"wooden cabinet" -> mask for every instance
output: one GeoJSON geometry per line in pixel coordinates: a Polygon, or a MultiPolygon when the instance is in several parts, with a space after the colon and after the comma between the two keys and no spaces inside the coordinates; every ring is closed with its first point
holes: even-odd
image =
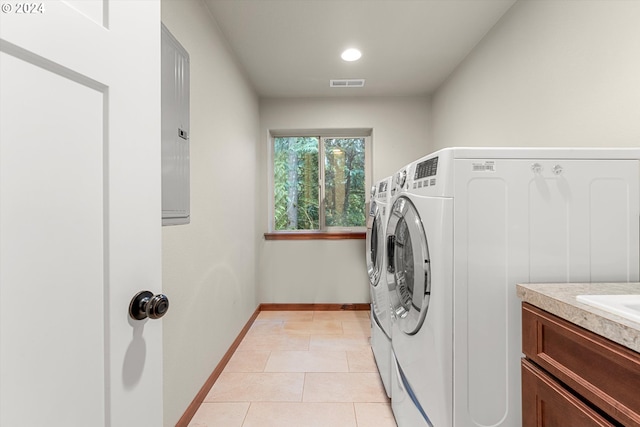
{"type": "Polygon", "coordinates": [[[640,354],[528,304],[523,302],[522,316],[523,338],[522,383],[523,427],[575,427],[608,426],[640,427],[640,354]]]}

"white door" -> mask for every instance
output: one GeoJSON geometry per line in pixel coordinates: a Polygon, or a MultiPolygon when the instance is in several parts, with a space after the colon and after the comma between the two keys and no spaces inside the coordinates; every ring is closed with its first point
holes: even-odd
{"type": "Polygon", "coordinates": [[[131,320],[128,315],[129,301],[139,290],[161,291],[160,114],[160,3],[154,0],[120,1],[69,0],[26,3],[2,0],[0,14],[0,426],[96,427],[162,426],[162,333],[160,320],[131,320]]]}

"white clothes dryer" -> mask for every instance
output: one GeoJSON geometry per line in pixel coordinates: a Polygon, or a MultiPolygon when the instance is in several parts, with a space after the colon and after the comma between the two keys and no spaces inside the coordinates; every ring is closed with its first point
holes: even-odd
{"type": "Polygon", "coordinates": [[[390,291],[392,343],[392,408],[399,427],[469,427],[484,426],[507,427],[522,425],[520,376],[521,336],[520,302],[516,295],[516,283],[559,282],[639,281],[640,150],[636,149],[451,148],[439,151],[412,163],[398,174],[399,193],[390,210],[387,228],[387,279],[390,291]]]}
{"type": "Polygon", "coordinates": [[[393,177],[387,177],[374,185],[371,192],[370,209],[367,223],[366,242],[366,264],[370,282],[371,306],[371,346],[380,376],[388,397],[391,397],[391,385],[390,381],[391,369],[391,341],[390,308],[386,272],[385,240],[387,219],[390,197],[390,184],[393,177]]]}

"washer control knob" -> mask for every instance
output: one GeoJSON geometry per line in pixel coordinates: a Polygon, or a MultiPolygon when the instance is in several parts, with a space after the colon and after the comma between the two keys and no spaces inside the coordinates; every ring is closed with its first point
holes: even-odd
{"type": "Polygon", "coordinates": [[[401,188],[403,187],[406,181],[407,174],[406,170],[403,169],[402,171],[398,172],[398,174],[396,176],[396,181],[397,185],[401,188]]]}
{"type": "Polygon", "coordinates": [[[538,163],[535,163],[531,165],[531,169],[535,174],[539,174],[541,173],[543,168],[541,167],[543,166],[538,163]]]}
{"type": "Polygon", "coordinates": [[[562,174],[563,170],[563,167],[560,165],[555,165],[552,169],[552,171],[554,175],[558,175],[562,174]]]}

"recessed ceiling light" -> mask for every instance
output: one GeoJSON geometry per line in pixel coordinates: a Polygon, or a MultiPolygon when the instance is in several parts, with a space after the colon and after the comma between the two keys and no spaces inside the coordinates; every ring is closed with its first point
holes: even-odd
{"type": "Polygon", "coordinates": [[[348,62],[359,60],[362,55],[362,54],[359,50],[354,48],[351,48],[346,50],[341,54],[341,58],[346,61],[350,61],[348,62]]]}

